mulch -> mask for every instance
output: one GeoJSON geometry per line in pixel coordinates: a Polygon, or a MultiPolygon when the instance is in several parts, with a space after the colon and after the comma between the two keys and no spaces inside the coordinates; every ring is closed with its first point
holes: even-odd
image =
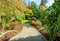
{"type": "MultiPolygon", "coordinates": [[[[9,29],[10,30],[15,30],[19,32],[10,32],[6,33],[3,37],[0,38],[0,41],[7,41],[11,38],[13,37],[20,32],[23,28],[22,24],[15,22],[11,22],[9,29]]],[[[9,30],[0,30],[0,32],[3,31],[3,33],[9,30]]],[[[0,28],[1,28],[1,27],[0,26],[0,28]]]]}

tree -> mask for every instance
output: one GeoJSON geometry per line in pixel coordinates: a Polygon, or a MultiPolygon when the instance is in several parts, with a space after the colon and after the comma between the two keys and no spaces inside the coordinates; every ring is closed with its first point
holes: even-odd
{"type": "Polygon", "coordinates": [[[45,6],[47,2],[47,0],[41,0],[41,5],[45,6]]]}
{"type": "Polygon", "coordinates": [[[12,17],[14,17],[14,20],[19,20],[21,19],[19,18],[24,17],[24,12],[26,9],[26,7],[23,1],[24,0],[0,0],[0,24],[1,22],[4,28],[10,25],[7,24],[10,24],[11,20],[12,22],[12,17]],[[20,16],[21,16],[21,17],[20,17],[20,16]]]}
{"type": "Polygon", "coordinates": [[[51,7],[52,9],[47,9],[47,11],[50,11],[46,13],[46,11],[45,11],[45,14],[46,14],[46,19],[44,18],[46,22],[46,24],[48,26],[49,34],[50,35],[50,41],[56,41],[57,38],[57,36],[60,29],[60,3],[59,2],[60,2],[60,0],[55,0],[55,3],[51,7]],[[50,13],[49,13],[50,12],[50,13]]]}
{"type": "Polygon", "coordinates": [[[30,1],[27,6],[28,9],[31,9],[31,6],[30,1]]]}
{"type": "Polygon", "coordinates": [[[58,31],[59,33],[60,27],[60,2],[59,4],[60,0],[55,0],[55,2],[52,6],[53,10],[52,8],[52,14],[51,12],[50,19],[48,16],[49,19],[48,19],[51,24],[51,29],[50,30],[52,31],[49,33],[54,35],[49,36],[51,37],[51,41],[55,41],[58,31]],[[52,32],[53,33],[51,33],[51,32],[52,32]]]}
{"type": "Polygon", "coordinates": [[[46,10],[46,6],[45,6],[47,2],[47,0],[41,0],[41,2],[40,7],[39,7],[41,11],[45,11],[46,10]]]}
{"type": "Polygon", "coordinates": [[[33,13],[35,18],[38,19],[40,19],[40,11],[35,2],[33,2],[31,3],[32,11],[33,13]]]}

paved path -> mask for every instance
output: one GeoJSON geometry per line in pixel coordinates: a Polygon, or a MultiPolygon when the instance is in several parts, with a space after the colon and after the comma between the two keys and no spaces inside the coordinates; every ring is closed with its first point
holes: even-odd
{"type": "Polygon", "coordinates": [[[24,26],[22,31],[17,35],[9,40],[10,41],[46,41],[46,40],[37,30],[33,27],[26,27],[24,26]]]}

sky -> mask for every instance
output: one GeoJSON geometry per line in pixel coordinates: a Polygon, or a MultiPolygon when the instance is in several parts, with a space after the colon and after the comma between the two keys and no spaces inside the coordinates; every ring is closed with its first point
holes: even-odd
{"type": "MultiPolygon", "coordinates": [[[[37,5],[40,5],[41,1],[42,0],[25,0],[26,3],[34,1],[37,5]]],[[[52,5],[53,2],[54,4],[54,0],[46,0],[48,1],[46,5],[48,7],[52,5]]]]}

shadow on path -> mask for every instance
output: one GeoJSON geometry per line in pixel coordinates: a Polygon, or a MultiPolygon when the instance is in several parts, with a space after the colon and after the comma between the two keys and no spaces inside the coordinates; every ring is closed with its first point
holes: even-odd
{"type": "Polygon", "coordinates": [[[48,41],[41,35],[37,35],[39,36],[33,36],[25,38],[15,39],[11,41],[48,41]]]}

